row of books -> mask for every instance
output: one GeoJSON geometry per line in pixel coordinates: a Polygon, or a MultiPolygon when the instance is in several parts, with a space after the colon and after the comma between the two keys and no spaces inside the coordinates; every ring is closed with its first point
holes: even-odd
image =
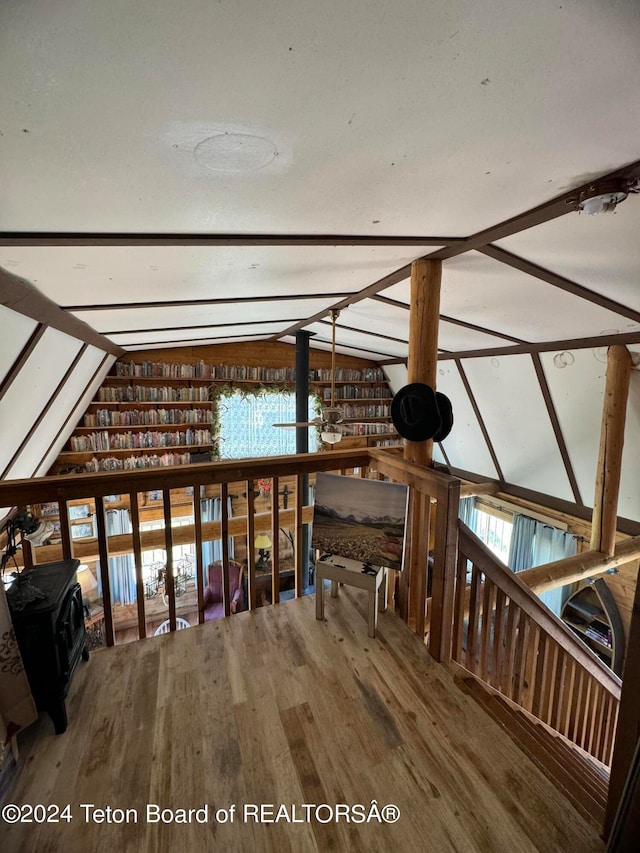
{"type": "Polygon", "coordinates": [[[195,429],[188,427],[185,431],[167,432],[150,431],[144,432],[128,432],[112,434],[106,431],[71,437],[70,444],[72,451],[103,451],[117,449],[130,449],[171,447],[185,445],[203,445],[212,443],[212,435],[210,429],[195,429]]]}
{"type": "Polygon", "coordinates": [[[94,457],[84,465],[86,472],[94,473],[105,471],[132,470],[136,469],[168,467],[168,466],[189,464],[191,460],[191,453],[173,453],[169,452],[161,455],[143,455],[124,458],[108,457],[99,459],[94,457]]]}
{"type": "Polygon", "coordinates": [[[202,423],[211,422],[212,412],[211,408],[179,409],[161,409],[140,410],[136,409],[123,411],[106,409],[99,409],[93,413],[87,413],[84,417],[84,426],[90,427],[159,425],[169,424],[202,423]]]}
{"type": "Polygon", "coordinates": [[[117,362],[116,367],[116,376],[124,376],[155,378],[201,379],[246,380],[277,382],[294,382],[294,370],[290,368],[251,367],[227,365],[209,365],[201,360],[193,364],[182,364],[147,362],[117,362]]]}
{"type": "Polygon", "coordinates": [[[98,398],[100,402],[156,402],[191,401],[204,402],[209,400],[209,391],[207,386],[178,388],[168,387],[149,387],[132,385],[121,387],[100,387],[98,398]]]}
{"type": "Polygon", "coordinates": [[[611,629],[604,626],[601,628],[592,623],[586,627],[585,632],[586,636],[591,638],[602,644],[611,648],[612,646],[612,633],[611,629]]]}
{"type": "MultiPolygon", "coordinates": [[[[133,377],[187,379],[246,380],[270,382],[294,382],[296,373],[293,368],[254,367],[231,365],[209,365],[201,360],[192,364],[184,364],[157,362],[116,362],[116,376],[133,377]]],[[[335,376],[337,381],[384,381],[384,374],[381,368],[368,367],[361,369],[337,368],[335,376]]],[[[332,373],[331,369],[317,369],[310,372],[310,379],[314,381],[331,381],[332,373]]]]}
{"type": "MultiPolygon", "coordinates": [[[[385,398],[389,398],[389,391],[383,386],[366,387],[346,385],[340,387],[336,392],[335,399],[340,400],[364,398],[370,399],[385,398]]],[[[331,399],[331,387],[326,387],[323,391],[323,397],[326,402],[331,399]]]]}
{"type": "Polygon", "coordinates": [[[361,417],[365,418],[380,417],[390,417],[390,409],[389,405],[346,405],[341,407],[344,417],[349,418],[354,418],[361,417]]]}
{"type": "MultiPolygon", "coordinates": [[[[335,369],[335,381],[385,381],[384,373],[381,368],[366,367],[360,370],[356,369],[342,368],[335,369]]],[[[329,369],[315,369],[310,372],[310,379],[313,381],[331,381],[333,372],[329,369]]]]}
{"type": "Polygon", "coordinates": [[[349,425],[349,435],[368,435],[385,434],[396,431],[391,424],[383,423],[368,423],[366,424],[353,424],[349,425]]]}

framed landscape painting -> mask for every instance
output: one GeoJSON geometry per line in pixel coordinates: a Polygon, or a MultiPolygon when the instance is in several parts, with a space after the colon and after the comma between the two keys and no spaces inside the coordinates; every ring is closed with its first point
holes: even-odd
{"type": "Polygon", "coordinates": [[[312,539],[312,547],[326,553],[334,554],[373,565],[402,570],[408,500],[408,486],[405,485],[338,475],[319,473],[316,479],[312,539]]]}

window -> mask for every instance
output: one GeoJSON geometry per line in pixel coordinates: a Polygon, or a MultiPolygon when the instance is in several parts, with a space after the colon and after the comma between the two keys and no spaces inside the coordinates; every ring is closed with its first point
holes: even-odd
{"type": "MultiPolygon", "coordinates": [[[[274,423],[295,423],[295,394],[287,392],[281,392],[244,395],[238,392],[219,400],[220,422],[221,458],[240,458],[295,454],[295,430],[273,427],[274,423]]],[[[313,428],[309,428],[309,452],[314,452],[317,448],[317,431],[313,428]]],[[[315,417],[314,406],[314,397],[309,397],[308,417],[311,421],[315,417]]]]}
{"type": "Polygon", "coordinates": [[[476,508],[476,519],[474,532],[487,546],[496,556],[506,564],[508,559],[513,525],[512,522],[505,519],[476,508]]]}

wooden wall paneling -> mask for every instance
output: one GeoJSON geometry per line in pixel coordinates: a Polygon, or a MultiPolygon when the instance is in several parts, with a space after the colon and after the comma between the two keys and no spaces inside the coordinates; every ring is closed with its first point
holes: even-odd
{"type": "Polygon", "coordinates": [[[280,547],[279,543],[280,531],[280,526],[279,487],[280,481],[278,477],[273,477],[271,483],[271,512],[272,526],[271,531],[272,547],[271,551],[272,563],[272,603],[277,604],[280,600],[280,547]]]}
{"type": "Polygon", "coordinates": [[[95,501],[96,521],[98,536],[98,545],[102,591],[106,646],[114,646],[114,631],[109,572],[109,558],[106,528],[104,500],[102,496],[96,496],[95,501]]]}
{"type": "Polygon", "coordinates": [[[166,554],[165,573],[165,591],[168,597],[170,631],[176,631],[176,595],[174,575],[173,542],[172,518],[171,505],[171,489],[162,489],[163,498],[165,549],[166,554]]]}
{"type": "Polygon", "coordinates": [[[139,638],[142,639],[146,637],[145,597],[142,569],[143,564],[140,531],[140,517],[138,503],[138,495],[135,493],[129,493],[129,506],[132,528],[133,551],[135,568],[136,584],[136,598],[138,622],[138,628],[139,638]]]}

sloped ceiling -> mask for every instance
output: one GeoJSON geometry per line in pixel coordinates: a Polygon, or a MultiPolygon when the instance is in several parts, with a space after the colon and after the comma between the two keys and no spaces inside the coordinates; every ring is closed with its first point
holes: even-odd
{"type": "MultiPolygon", "coordinates": [[[[299,327],[313,331],[312,347],[329,348],[328,309],[339,305],[338,350],[385,362],[407,358],[410,261],[426,255],[443,260],[438,387],[454,401],[455,429],[437,453],[454,466],[587,506],[592,500],[606,345],[618,340],[640,351],[640,197],[632,194],[613,214],[591,217],[573,212],[576,190],[605,175],[639,178],[640,8],[636,0],[543,0],[534,4],[484,0],[310,2],[287,0],[234,2],[90,0],[80,3],[5,3],[0,6],[0,232],[0,268],[25,279],[66,313],[106,337],[105,351],[151,349],[186,344],[278,339],[290,342],[299,327]]],[[[637,458],[638,377],[634,372],[624,462],[637,458]]],[[[621,514],[640,520],[640,494],[631,473],[623,475],[621,514]]],[[[402,383],[404,368],[386,365],[394,384],[402,383]]],[[[1,344],[9,352],[18,346],[9,335],[1,344]]]]}

